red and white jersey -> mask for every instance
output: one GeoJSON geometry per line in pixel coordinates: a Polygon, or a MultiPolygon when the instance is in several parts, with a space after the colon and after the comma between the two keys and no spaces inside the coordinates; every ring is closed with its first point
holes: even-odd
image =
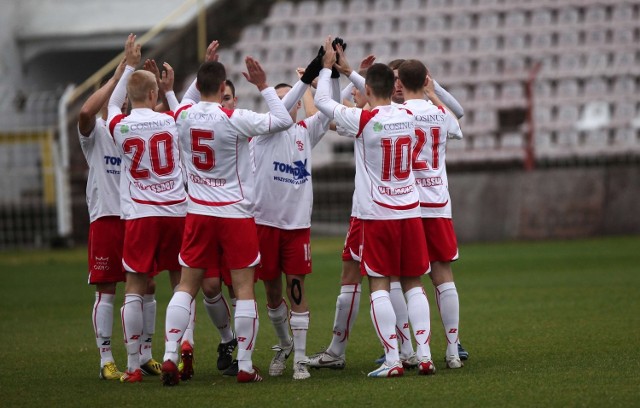
{"type": "Polygon", "coordinates": [[[78,131],[81,147],[89,168],[86,189],[86,199],[91,223],[102,216],[120,216],[120,194],[119,187],[121,167],[121,157],[108,131],[105,120],[101,118],[96,118],[95,126],[89,136],[84,136],[78,131]]]}
{"type": "Polygon", "coordinates": [[[452,218],[452,213],[445,162],[447,138],[462,139],[462,132],[458,122],[450,112],[425,100],[413,99],[405,102],[405,107],[412,112],[415,120],[417,141],[413,150],[413,171],[416,181],[416,185],[420,195],[421,216],[427,218],[452,218]]]}
{"type": "Polygon", "coordinates": [[[321,139],[328,129],[329,119],[319,112],[314,115],[300,122],[288,129],[270,137],[256,137],[251,140],[251,145],[253,152],[255,183],[255,219],[257,224],[270,226],[288,230],[306,228],[310,228],[313,199],[312,180],[312,158],[311,151],[321,139]]]}
{"type": "Polygon", "coordinates": [[[185,216],[187,206],[177,139],[177,129],[171,112],[158,113],[146,108],[133,109],[130,115],[114,115],[109,118],[109,130],[114,139],[122,157],[123,170],[126,180],[121,183],[122,205],[122,219],[132,219],[155,216],[185,216]]]}
{"type": "Polygon", "coordinates": [[[410,112],[389,105],[378,107],[370,111],[356,108],[337,107],[334,112],[334,118],[343,128],[355,135],[356,177],[355,181],[358,217],[362,219],[402,219],[420,216],[419,205],[419,197],[411,167],[411,151],[415,141],[414,122],[410,112]]]}
{"type": "Polygon", "coordinates": [[[201,101],[196,104],[187,104],[180,107],[176,113],[180,144],[187,175],[189,201],[188,212],[198,214],[229,218],[252,218],[254,206],[254,180],[250,161],[249,138],[253,136],[272,134],[288,128],[293,123],[273,88],[267,88],[262,92],[272,113],[262,114],[243,109],[227,110],[218,103],[201,101]],[[278,103],[281,109],[272,109],[278,103]]]}

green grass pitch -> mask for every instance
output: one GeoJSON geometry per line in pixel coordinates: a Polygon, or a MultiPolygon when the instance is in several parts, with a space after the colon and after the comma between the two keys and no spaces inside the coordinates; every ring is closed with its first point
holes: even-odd
{"type": "MultiPolygon", "coordinates": [[[[164,406],[264,407],[391,406],[399,407],[590,406],[640,406],[640,237],[620,237],[567,241],[503,243],[462,245],[454,269],[461,302],[461,339],[471,356],[462,370],[446,370],[443,363],[444,339],[430,281],[425,279],[432,312],[432,350],[438,373],[432,377],[420,377],[408,370],[402,379],[366,379],[381,351],[369,317],[368,288],[365,284],[358,318],[347,350],[347,366],[343,371],[311,370],[312,378],[294,383],[290,361],[283,377],[266,379],[261,384],[237,384],[233,378],[223,378],[215,368],[216,349],[219,339],[198,297],[195,379],[172,388],[162,387],[158,377],[145,377],[141,384],[123,384],[98,380],[99,358],[92,332],[90,316],[94,297],[93,288],[86,285],[86,250],[0,253],[0,405],[4,407],[33,406],[69,407],[164,406]]],[[[312,244],[314,271],[307,281],[311,318],[307,349],[311,354],[328,345],[339,284],[341,239],[315,238],[312,244]]],[[[266,375],[276,339],[266,313],[262,283],[256,286],[260,311],[260,327],[254,361],[266,375]]],[[[164,318],[170,293],[167,274],[158,276],[158,313],[153,357],[162,359],[164,318]]],[[[112,346],[119,367],[124,370],[126,363],[120,320],[116,313],[112,346]]],[[[122,287],[118,287],[117,307],[122,302],[122,287]]]]}

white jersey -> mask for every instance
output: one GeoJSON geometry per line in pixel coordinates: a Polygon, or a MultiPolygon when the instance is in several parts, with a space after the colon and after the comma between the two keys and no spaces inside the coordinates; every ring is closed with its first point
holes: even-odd
{"type": "Polygon", "coordinates": [[[119,188],[121,161],[120,155],[108,131],[105,120],[101,118],[96,118],[95,126],[87,137],[78,132],[81,147],[89,168],[86,190],[86,199],[91,223],[103,216],[120,216],[120,206],[119,202],[120,196],[119,188]]]}
{"type": "Polygon", "coordinates": [[[412,115],[407,111],[389,105],[377,107],[371,111],[354,108],[338,107],[334,112],[335,121],[349,132],[355,134],[356,179],[355,181],[358,218],[375,220],[388,219],[400,219],[420,217],[419,196],[415,186],[415,181],[411,168],[411,149],[415,142],[414,123],[412,115]]]}
{"type": "Polygon", "coordinates": [[[125,180],[121,183],[122,207],[122,218],[133,219],[154,216],[184,216],[186,212],[186,199],[177,140],[177,131],[174,118],[170,113],[159,113],[147,108],[133,109],[130,115],[116,115],[109,118],[109,129],[121,153],[125,180]]]}
{"type": "Polygon", "coordinates": [[[255,216],[256,223],[288,230],[306,228],[310,228],[313,199],[312,180],[312,158],[311,151],[321,139],[328,129],[329,121],[326,116],[319,112],[288,129],[271,137],[258,137],[251,140],[254,157],[256,183],[255,188],[256,195],[255,216]]]}
{"type": "Polygon", "coordinates": [[[447,138],[462,139],[462,134],[459,124],[452,114],[444,109],[424,100],[413,99],[405,102],[405,107],[412,112],[415,120],[417,141],[413,151],[413,171],[420,196],[420,204],[422,217],[429,218],[452,218],[452,213],[445,162],[447,138]]]}
{"type": "Polygon", "coordinates": [[[180,137],[180,144],[184,159],[187,175],[189,201],[188,212],[198,214],[230,218],[252,218],[254,206],[254,180],[250,161],[249,138],[253,136],[272,134],[288,128],[293,122],[272,87],[262,92],[273,114],[261,114],[242,109],[227,110],[218,103],[201,101],[196,104],[185,104],[177,110],[177,124],[180,137]],[[275,104],[279,104],[280,109],[274,108],[275,104]]]}

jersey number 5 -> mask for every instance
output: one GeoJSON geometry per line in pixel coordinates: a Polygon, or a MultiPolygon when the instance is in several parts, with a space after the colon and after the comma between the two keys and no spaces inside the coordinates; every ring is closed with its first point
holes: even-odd
{"type": "Polygon", "coordinates": [[[206,140],[214,141],[214,135],[213,131],[209,130],[191,129],[191,139],[192,161],[196,169],[204,171],[212,170],[215,166],[215,152],[211,146],[201,143],[206,140]]]}
{"type": "MultiPolygon", "coordinates": [[[[152,135],[148,142],[151,170],[157,175],[162,176],[167,175],[173,172],[175,165],[172,150],[172,145],[173,139],[171,134],[167,132],[161,132],[152,135]]],[[[150,170],[145,168],[141,168],[141,162],[147,146],[145,140],[139,137],[127,138],[123,143],[123,150],[125,154],[133,154],[130,173],[134,179],[146,179],[150,177],[150,170]]]]}

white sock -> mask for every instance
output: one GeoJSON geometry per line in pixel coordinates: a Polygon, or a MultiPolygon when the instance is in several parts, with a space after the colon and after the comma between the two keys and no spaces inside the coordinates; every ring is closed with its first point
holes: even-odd
{"type": "Polygon", "coordinates": [[[357,317],[359,310],[361,291],[361,284],[348,284],[342,285],[341,290],[336,302],[336,307],[333,330],[333,335],[331,343],[327,350],[331,354],[337,357],[344,355],[347,346],[349,335],[357,317]]]}
{"type": "Polygon", "coordinates": [[[196,305],[195,301],[192,301],[190,307],[190,317],[189,322],[182,339],[182,342],[187,341],[190,345],[194,346],[194,332],[196,316],[196,305]]]}
{"type": "Polygon", "coordinates": [[[190,316],[191,304],[193,299],[189,293],[180,291],[174,293],[167,307],[165,326],[165,353],[162,361],[171,360],[178,365],[178,347],[181,341],[185,331],[189,323],[190,316]]]}
{"type": "Polygon", "coordinates": [[[240,370],[247,372],[253,372],[252,355],[254,349],[259,326],[257,307],[255,300],[240,300],[236,301],[235,320],[234,325],[236,332],[238,343],[238,348],[237,357],[240,370]]]}
{"type": "Polygon", "coordinates": [[[431,330],[430,325],[430,312],[428,300],[422,287],[416,287],[406,292],[408,312],[415,339],[416,339],[417,353],[418,358],[431,360],[430,341],[431,330]]]}
{"type": "Polygon", "coordinates": [[[310,312],[299,313],[291,311],[290,321],[291,329],[293,334],[294,348],[295,351],[294,356],[294,363],[298,362],[306,358],[306,342],[310,319],[310,312]]]}
{"type": "Polygon", "coordinates": [[[459,333],[459,299],[456,287],[454,282],[447,282],[440,285],[436,288],[436,297],[448,344],[446,353],[448,356],[453,355],[458,356],[458,352],[457,345],[459,333]]]}
{"type": "Polygon", "coordinates": [[[96,338],[96,343],[100,353],[101,361],[101,367],[110,362],[114,362],[111,346],[111,340],[113,324],[113,317],[114,301],[115,295],[101,292],[96,292],[92,316],[94,331],[96,338]]]}
{"type": "Polygon", "coordinates": [[[230,324],[230,311],[222,292],[213,298],[207,298],[205,295],[204,302],[205,308],[210,319],[220,334],[222,344],[223,343],[228,343],[235,337],[230,324]]]}
{"type": "Polygon", "coordinates": [[[399,357],[398,346],[395,327],[396,318],[393,307],[390,300],[389,292],[383,290],[379,290],[372,293],[370,297],[371,301],[371,308],[370,313],[373,324],[379,339],[385,351],[386,361],[387,365],[392,365],[399,361],[399,357]]]}
{"type": "Polygon", "coordinates": [[[401,358],[408,358],[414,353],[413,345],[411,339],[411,330],[409,326],[409,318],[407,305],[400,282],[390,282],[390,298],[396,317],[396,332],[398,336],[398,340],[401,358]]]}
{"type": "Polygon", "coordinates": [[[143,297],[143,333],[141,338],[140,357],[140,364],[144,364],[152,358],[152,340],[155,333],[155,328],[157,308],[157,304],[154,294],[145,294],[143,297]]]}
{"type": "Polygon", "coordinates": [[[142,296],[135,294],[125,294],[124,303],[121,309],[122,323],[128,358],[127,371],[132,372],[140,368],[140,340],[143,330],[143,301],[142,296]]]}
{"type": "Polygon", "coordinates": [[[280,304],[276,309],[272,309],[267,306],[268,316],[272,323],[279,341],[280,346],[286,347],[290,346],[291,342],[291,336],[289,333],[289,328],[288,315],[289,313],[287,304],[283,298],[280,304]]]}

